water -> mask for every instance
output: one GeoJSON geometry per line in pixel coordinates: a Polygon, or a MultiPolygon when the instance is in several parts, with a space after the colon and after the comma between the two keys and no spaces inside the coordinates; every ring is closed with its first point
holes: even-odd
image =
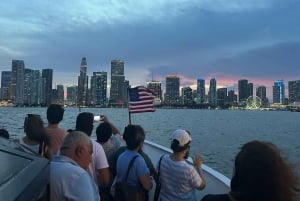
{"type": "MultiPolygon", "coordinates": [[[[191,155],[199,153],[203,156],[205,164],[217,170],[230,178],[232,174],[232,171],[234,158],[241,145],[251,140],[264,140],[269,141],[277,145],[282,151],[289,161],[298,166],[298,171],[300,168],[300,146],[299,142],[300,134],[300,113],[296,112],[280,111],[261,111],[239,110],[203,110],[181,109],[158,109],[153,113],[132,114],[132,124],[140,124],[145,129],[146,135],[146,139],[168,147],[170,146],[169,136],[175,129],[180,128],[188,129],[192,134],[191,155]]],[[[40,114],[46,123],[46,108],[10,108],[0,107],[0,127],[6,128],[9,132],[12,138],[18,138],[24,135],[23,128],[24,117],[29,113],[33,113],[40,114]]],[[[93,108],[82,108],[80,112],[92,112],[96,115],[105,114],[117,127],[122,133],[124,128],[128,123],[128,109],[113,109],[107,108],[103,109],[93,108]]],[[[80,113],[78,108],[66,108],[64,118],[60,126],[65,129],[70,129],[75,127],[76,116],[80,113]]],[[[98,123],[96,121],[94,131],[98,123]]],[[[91,136],[95,139],[95,133],[91,136]]]]}

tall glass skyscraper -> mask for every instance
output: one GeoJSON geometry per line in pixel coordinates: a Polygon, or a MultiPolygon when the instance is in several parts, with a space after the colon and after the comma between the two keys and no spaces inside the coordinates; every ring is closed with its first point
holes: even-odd
{"type": "Polygon", "coordinates": [[[277,80],[279,81],[274,82],[273,91],[273,103],[278,103],[282,104],[284,103],[285,95],[285,88],[284,81],[282,80],[277,80]]]}
{"type": "Polygon", "coordinates": [[[147,88],[151,89],[152,90],[156,93],[156,98],[155,96],[154,104],[160,105],[162,101],[162,93],[161,82],[157,81],[152,81],[154,80],[147,82],[147,88]]]}
{"type": "Polygon", "coordinates": [[[23,60],[12,60],[12,72],[10,90],[10,99],[12,99],[14,103],[18,105],[18,104],[22,105],[23,104],[24,90],[24,77],[25,65],[23,60]]]}
{"type": "Polygon", "coordinates": [[[12,75],[11,71],[2,71],[1,74],[1,93],[0,98],[3,99],[9,99],[9,90],[11,79],[11,75],[12,75]]]}
{"type": "Polygon", "coordinates": [[[209,88],[208,97],[209,104],[212,106],[216,106],[217,104],[217,91],[216,89],[217,85],[216,80],[215,78],[211,78],[210,80],[210,84],[209,88]]]}
{"type": "Polygon", "coordinates": [[[53,74],[53,69],[42,69],[42,78],[44,79],[45,89],[44,87],[45,93],[45,105],[47,105],[47,106],[51,104],[52,98],[52,90],[53,74]]]}
{"type": "Polygon", "coordinates": [[[120,106],[127,102],[127,92],[125,79],[124,72],[124,61],[120,60],[112,60],[111,63],[111,82],[110,95],[110,99],[109,104],[114,105],[120,105],[120,106]]]}
{"type": "Polygon", "coordinates": [[[205,101],[205,80],[201,78],[198,78],[197,81],[197,96],[196,101],[197,99],[197,104],[203,104],[205,101]]]}
{"type": "Polygon", "coordinates": [[[300,80],[296,80],[294,81],[290,81],[288,82],[289,96],[289,102],[291,103],[296,102],[300,102],[300,80]]]}
{"type": "Polygon", "coordinates": [[[80,70],[80,75],[78,77],[78,94],[77,98],[78,98],[77,104],[80,106],[86,106],[88,103],[88,84],[87,67],[87,62],[85,57],[83,57],[81,61],[80,70]]]}
{"type": "Polygon", "coordinates": [[[166,78],[166,87],[165,100],[165,104],[168,105],[175,105],[180,103],[179,98],[180,78],[175,75],[168,75],[166,78]]]}
{"type": "Polygon", "coordinates": [[[96,105],[101,107],[105,107],[107,104],[107,72],[93,72],[93,76],[91,78],[91,89],[90,87],[91,95],[91,103],[92,105],[96,105]]]}

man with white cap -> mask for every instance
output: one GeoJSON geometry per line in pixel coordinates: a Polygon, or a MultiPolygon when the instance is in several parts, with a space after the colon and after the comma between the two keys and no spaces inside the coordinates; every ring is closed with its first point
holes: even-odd
{"type": "Polygon", "coordinates": [[[158,162],[157,168],[160,172],[161,189],[160,194],[160,201],[197,201],[195,190],[200,190],[204,188],[206,183],[205,178],[201,169],[202,159],[200,155],[196,155],[193,160],[194,166],[189,164],[184,161],[188,158],[189,154],[191,138],[189,132],[185,130],[181,129],[177,129],[172,133],[171,138],[171,148],[174,152],[168,156],[163,156],[159,164],[158,162]]]}

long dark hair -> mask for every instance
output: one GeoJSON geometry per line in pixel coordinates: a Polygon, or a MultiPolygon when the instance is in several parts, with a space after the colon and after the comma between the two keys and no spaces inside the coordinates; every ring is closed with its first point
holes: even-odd
{"type": "Polygon", "coordinates": [[[235,159],[234,173],[231,182],[231,194],[237,201],[248,201],[252,200],[259,201],[296,201],[297,198],[299,178],[293,169],[281,155],[280,150],[273,144],[268,142],[252,141],[245,144],[237,155],[235,159]]]}

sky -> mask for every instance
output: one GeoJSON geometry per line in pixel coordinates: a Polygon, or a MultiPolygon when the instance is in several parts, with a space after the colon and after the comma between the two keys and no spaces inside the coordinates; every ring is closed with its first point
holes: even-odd
{"type": "Polygon", "coordinates": [[[300,0],[150,0],[61,0],[57,1],[25,0],[0,1],[0,71],[11,70],[11,63],[13,59],[24,60],[26,68],[36,69],[50,68],[54,69],[53,84],[76,85],[82,57],[87,57],[88,76],[97,71],[108,71],[108,84],[110,84],[110,62],[114,59],[125,60],[125,77],[132,86],[145,85],[147,81],[154,79],[161,82],[164,89],[166,76],[172,74],[180,76],[180,85],[195,88],[197,78],[204,78],[208,87],[210,78],[216,78],[218,87],[226,87],[237,91],[237,83],[239,79],[247,79],[254,84],[254,88],[260,85],[266,86],[268,97],[272,94],[271,87],[276,80],[284,80],[287,88],[287,81],[300,79],[300,0]]]}

